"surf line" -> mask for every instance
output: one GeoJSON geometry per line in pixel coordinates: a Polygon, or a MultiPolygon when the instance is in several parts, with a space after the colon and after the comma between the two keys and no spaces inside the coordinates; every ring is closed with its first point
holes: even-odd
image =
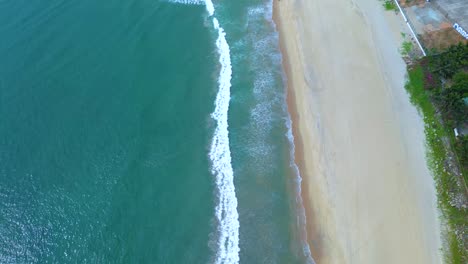
{"type": "Polygon", "coordinates": [[[216,205],[215,212],[219,235],[216,242],[215,264],[234,264],[239,263],[239,224],[237,208],[238,203],[236,197],[229,144],[228,116],[232,70],[229,46],[225,37],[225,32],[214,15],[215,9],[211,0],[205,0],[206,9],[213,23],[213,27],[217,31],[218,35],[216,42],[217,49],[219,56],[219,62],[221,66],[218,81],[219,88],[215,102],[215,109],[211,116],[217,123],[214,134],[209,154],[212,164],[212,172],[215,177],[216,185],[218,189],[218,204],[216,205]]]}
{"type": "Polygon", "coordinates": [[[215,180],[218,202],[215,208],[215,215],[217,226],[215,241],[216,246],[214,260],[214,264],[235,264],[239,263],[239,216],[237,210],[238,201],[236,197],[229,144],[228,116],[232,70],[229,46],[225,37],[226,33],[215,16],[214,17],[215,9],[212,0],[169,0],[169,2],[188,5],[205,5],[208,14],[218,35],[216,42],[217,51],[219,55],[219,62],[221,67],[218,79],[218,91],[215,102],[215,108],[211,116],[216,121],[216,125],[209,153],[209,157],[212,163],[212,172],[215,177],[215,180]]]}

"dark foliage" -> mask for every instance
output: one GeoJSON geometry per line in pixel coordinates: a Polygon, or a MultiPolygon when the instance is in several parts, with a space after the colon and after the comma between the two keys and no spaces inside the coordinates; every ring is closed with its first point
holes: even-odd
{"type": "Polygon", "coordinates": [[[468,121],[467,119],[468,115],[468,107],[463,99],[468,96],[468,73],[461,72],[454,75],[453,79],[453,83],[450,87],[442,89],[436,90],[435,97],[445,120],[452,122],[454,126],[460,125],[468,121]]]}
{"type": "Polygon", "coordinates": [[[459,139],[457,142],[456,149],[457,147],[457,152],[460,158],[460,162],[461,164],[464,168],[468,168],[468,135],[466,135],[464,136],[459,138],[459,139]]]}
{"type": "Polygon", "coordinates": [[[444,79],[450,79],[455,74],[461,70],[465,70],[468,69],[468,43],[464,44],[460,43],[460,44],[452,46],[445,51],[441,52],[442,53],[432,55],[428,57],[429,63],[429,70],[433,73],[444,79]]]}

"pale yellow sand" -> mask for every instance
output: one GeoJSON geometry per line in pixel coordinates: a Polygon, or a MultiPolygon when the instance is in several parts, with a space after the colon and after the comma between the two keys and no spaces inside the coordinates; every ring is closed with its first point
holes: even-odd
{"type": "Polygon", "coordinates": [[[290,111],[293,115],[298,159],[304,181],[303,191],[307,213],[309,243],[317,263],[396,264],[441,263],[439,221],[433,180],[426,164],[425,158],[423,124],[415,109],[410,103],[404,88],[406,69],[398,52],[400,31],[407,30],[399,16],[392,12],[385,12],[378,0],[275,0],[275,18],[278,26],[288,79],[290,111]]]}

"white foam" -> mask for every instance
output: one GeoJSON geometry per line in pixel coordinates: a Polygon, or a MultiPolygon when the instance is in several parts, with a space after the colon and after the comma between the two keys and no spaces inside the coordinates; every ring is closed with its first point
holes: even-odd
{"type": "Polygon", "coordinates": [[[205,3],[205,1],[201,0],[168,0],[169,2],[178,4],[193,5],[204,5],[205,3]]]}
{"type": "Polygon", "coordinates": [[[225,37],[225,33],[214,14],[214,6],[211,0],[205,1],[207,11],[212,18],[214,29],[218,32],[218,37],[216,41],[217,50],[219,54],[219,61],[221,68],[218,80],[218,84],[219,88],[215,103],[215,109],[211,116],[216,122],[217,126],[215,130],[209,154],[212,164],[212,171],[216,178],[216,185],[218,189],[218,203],[215,210],[216,219],[219,225],[218,229],[219,235],[216,242],[217,249],[216,250],[215,263],[219,264],[224,263],[230,264],[239,263],[239,224],[237,208],[238,201],[236,197],[229,145],[228,116],[232,70],[230,54],[230,49],[225,37]]]}
{"type": "MultiPolygon", "coordinates": [[[[294,136],[292,130],[292,121],[286,106],[286,97],[278,95],[276,90],[270,88],[275,85],[274,75],[279,73],[271,71],[278,65],[281,65],[282,58],[279,52],[277,30],[274,34],[262,35],[262,28],[252,27],[250,31],[254,33],[255,39],[253,46],[255,52],[255,57],[254,61],[264,63],[255,63],[251,70],[256,73],[254,84],[254,95],[259,98],[259,104],[255,108],[252,114],[255,123],[264,128],[270,129],[267,124],[278,117],[271,117],[275,111],[272,110],[273,105],[281,104],[285,106],[285,124],[287,128],[286,135],[290,145],[289,159],[291,168],[294,174],[293,183],[295,190],[295,197],[294,204],[297,215],[297,232],[302,248],[302,257],[306,264],[315,264],[307,239],[306,218],[305,210],[301,194],[301,186],[302,178],[298,167],[295,160],[295,151],[294,136]],[[283,102],[277,102],[280,98],[283,102]],[[270,101],[270,104],[265,104],[270,101]]],[[[248,14],[248,19],[252,25],[257,25],[265,20],[270,21],[272,28],[276,27],[272,19],[272,9],[273,3],[271,2],[267,5],[262,4],[249,9],[248,14]]],[[[283,81],[287,77],[283,75],[283,81]]]]}
{"type": "Polygon", "coordinates": [[[208,0],[204,1],[204,2],[206,6],[206,9],[209,15],[212,16],[214,15],[214,6],[211,0],[208,0]]]}
{"type": "Polygon", "coordinates": [[[234,264],[239,263],[239,224],[237,208],[238,201],[236,197],[229,145],[228,116],[232,70],[229,46],[225,37],[226,34],[214,14],[215,9],[211,0],[168,0],[173,3],[195,5],[200,5],[205,4],[207,12],[212,19],[214,28],[218,34],[216,44],[221,68],[218,80],[219,89],[215,102],[215,109],[211,116],[215,121],[217,125],[214,134],[209,154],[212,164],[212,173],[214,174],[218,195],[218,203],[215,209],[215,216],[218,224],[217,235],[215,239],[216,249],[214,262],[217,264],[234,264]]]}
{"type": "MultiPolygon", "coordinates": [[[[260,63],[255,65],[253,71],[257,72],[254,89],[255,96],[261,96],[264,103],[265,96],[270,96],[271,103],[276,105],[278,103],[272,98],[278,98],[277,94],[270,95],[274,90],[269,88],[275,83],[273,73],[264,71],[265,68],[271,69],[276,65],[281,65],[282,61],[281,53],[273,51],[279,51],[278,43],[279,42],[276,29],[274,35],[267,35],[260,39],[256,39],[254,46],[256,53],[259,58],[256,58],[257,61],[266,61],[270,66],[266,67],[260,63]]],[[[302,178],[298,167],[295,160],[295,150],[294,137],[292,129],[292,121],[289,112],[285,109],[286,115],[285,122],[287,129],[286,135],[290,145],[290,166],[294,173],[293,184],[295,188],[295,207],[297,215],[297,225],[300,242],[302,246],[302,252],[305,263],[310,264],[315,264],[307,239],[306,216],[305,210],[301,194],[301,186],[302,178]]],[[[270,22],[272,27],[277,29],[272,19],[272,9],[273,3],[271,2],[267,5],[262,5],[249,9],[249,20],[257,21],[266,19],[270,22]]],[[[286,98],[282,96],[282,104],[286,107],[286,98]]],[[[283,75],[283,82],[287,76],[283,75]]],[[[261,34],[256,33],[256,37],[261,34]]],[[[273,113],[275,111],[269,111],[273,113]]]]}

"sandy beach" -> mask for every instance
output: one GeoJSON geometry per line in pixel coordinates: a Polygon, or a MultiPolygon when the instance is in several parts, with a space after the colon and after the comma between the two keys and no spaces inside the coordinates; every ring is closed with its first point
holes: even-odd
{"type": "Polygon", "coordinates": [[[406,67],[398,51],[402,40],[399,32],[408,32],[401,17],[393,12],[386,12],[378,0],[275,0],[274,16],[279,31],[284,65],[288,80],[288,99],[289,109],[292,114],[298,161],[303,179],[304,206],[307,212],[307,235],[314,258],[318,264],[327,263],[335,264],[346,263],[366,264],[387,263],[413,264],[420,263],[442,263],[440,252],[441,247],[439,222],[434,183],[425,160],[424,136],[423,123],[415,108],[411,105],[404,89],[406,67]]]}

